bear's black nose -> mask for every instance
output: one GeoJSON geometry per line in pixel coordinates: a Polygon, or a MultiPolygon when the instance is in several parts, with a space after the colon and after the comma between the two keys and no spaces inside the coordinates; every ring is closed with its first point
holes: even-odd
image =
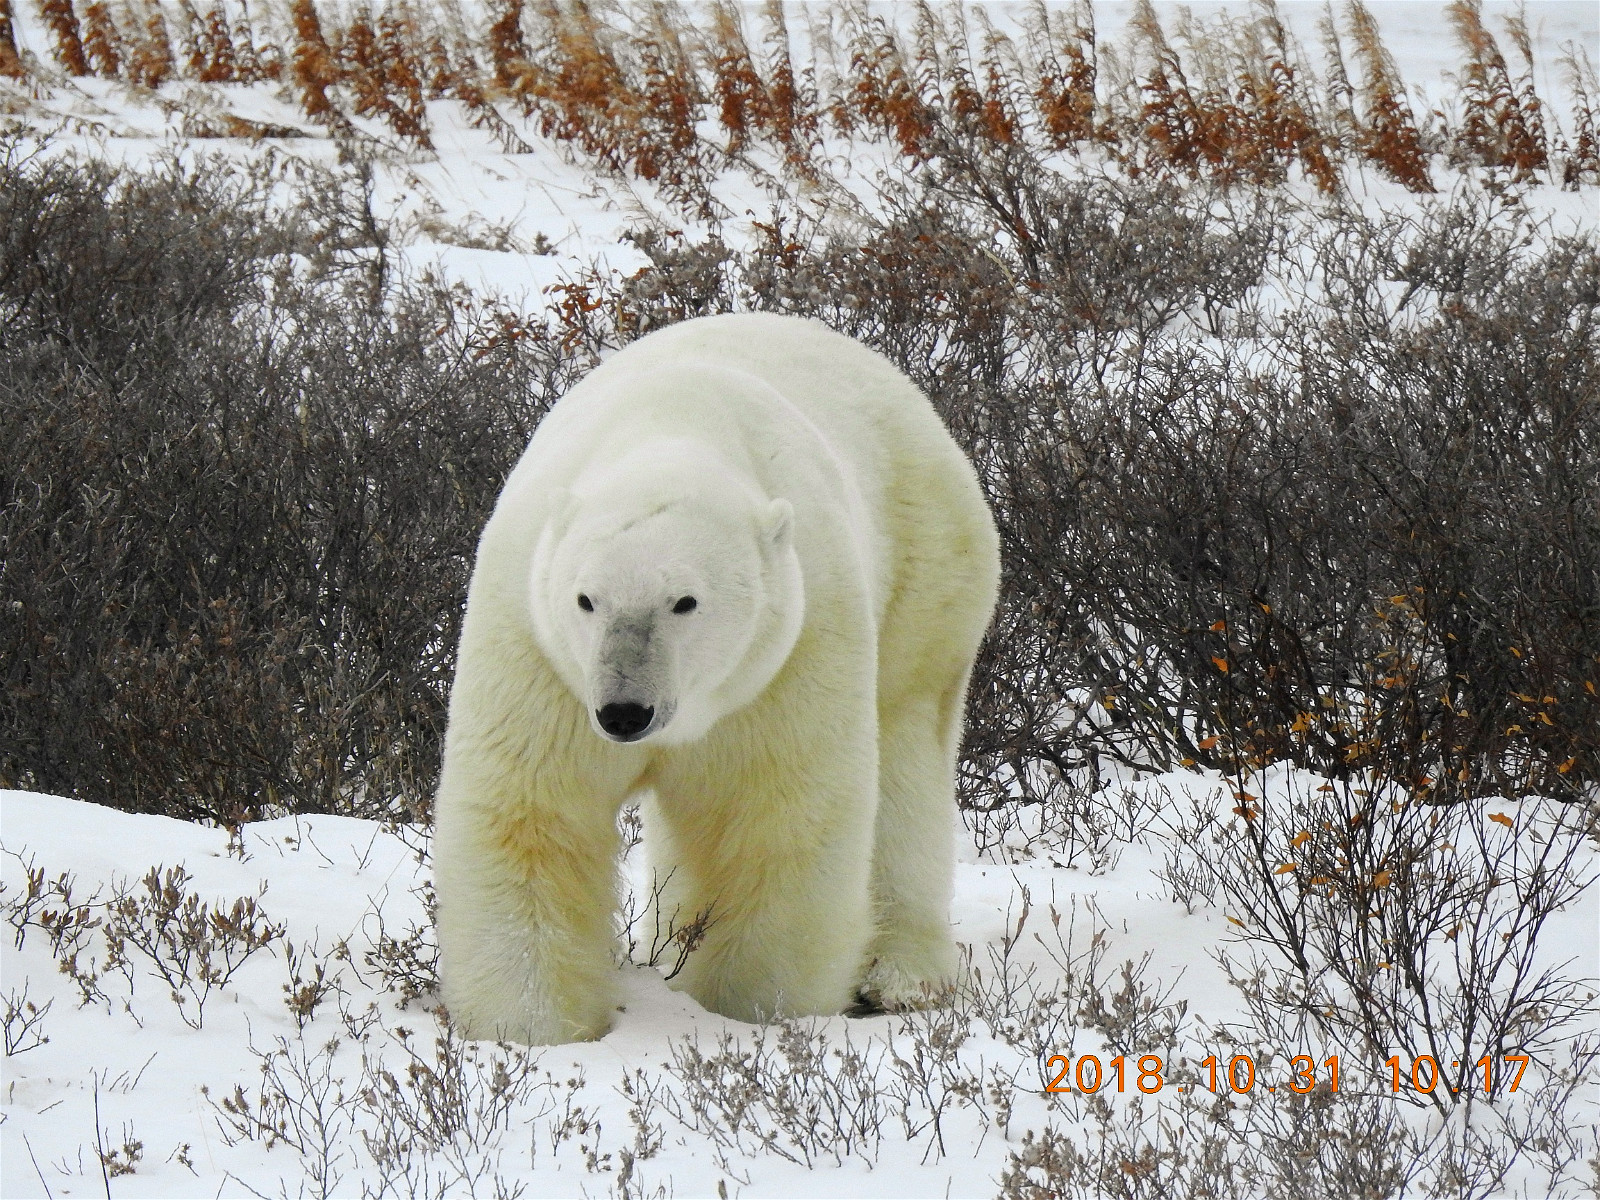
{"type": "Polygon", "coordinates": [[[632,703],[610,703],[599,709],[596,715],[601,728],[611,737],[625,741],[636,740],[649,725],[654,713],[654,708],[632,703]]]}

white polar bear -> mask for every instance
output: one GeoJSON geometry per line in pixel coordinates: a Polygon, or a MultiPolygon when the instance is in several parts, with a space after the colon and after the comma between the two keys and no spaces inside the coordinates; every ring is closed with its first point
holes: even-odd
{"type": "Polygon", "coordinates": [[[953,874],[953,781],[967,678],[996,599],[999,569],[996,531],[972,468],[923,395],[883,357],[811,320],[755,314],[697,319],[654,333],[614,355],[567,394],[538,428],[483,531],[469,591],[438,792],[434,846],[443,1000],[467,1036],[543,1044],[600,1037],[612,1022],[619,809],[642,796],[653,860],[672,888],[666,911],[712,912],[712,925],[678,980],[706,1008],[741,1019],[840,1012],[854,998],[892,1010],[923,1002],[949,985],[956,959],[948,912],[953,874]]]}

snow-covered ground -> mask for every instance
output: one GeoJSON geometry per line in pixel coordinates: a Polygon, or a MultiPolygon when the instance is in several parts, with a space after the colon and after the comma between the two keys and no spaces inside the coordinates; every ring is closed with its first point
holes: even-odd
{"type": "MultiPolygon", "coordinates": [[[[1225,901],[1179,903],[1167,878],[1182,822],[1201,810],[1234,822],[1231,786],[1214,776],[1183,772],[1123,782],[1129,834],[1070,859],[1049,839],[959,863],[953,919],[975,969],[957,1014],[836,1018],[765,1030],[705,1013],[647,966],[622,966],[624,1002],[604,1040],[529,1052],[453,1042],[426,1006],[393,990],[411,954],[427,955],[423,834],[340,817],[281,818],[229,832],[19,791],[0,794],[0,878],[13,924],[0,948],[8,1043],[0,1085],[0,1192],[6,1196],[421,1195],[993,1195],[1009,1158],[1046,1126],[1098,1128],[1079,1097],[1043,1093],[1049,1055],[1114,1054],[1080,1007],[1090,991],[1111,1002],[1127,961],[1154,1004],[1147,1027],[1178,1021],[1178,1042],[1192,1067],[1249,1016],[1244,994],[1228,980],[1217,955],[1247,962],[1225,901]],[[206,995],[176,1002],[152,960],[129,947],[125,967],[108,960],[109,900],[144,896],[147,872],[183,867],[185,891],[226,910],[245,896],[281,931],[206,995]],[[1048,995],[1070,976],[1079,1007],[1049,1004],[1048,995]],[[43,900],[27,910],[28,871],[42,872],[43,900]],[[817,1110],[782,1089],[813,1086],[817,1110]],[[857,1061],[874,1085],[851,1092],[857,1061]],[[996,1000],[996,986],[1015,992],[1015,1013],[996,1000]],[[76,943],[79,979],[63,969],[76,943]],[[71,900],[49,889],[66,876],[71,900]]],[[[548,286],[592,269],[631,272],[647,260],[620,235],[647,223],[685,229],[686,219],[644,185],[590,172],[548,141],[511,155],[452,101],[429,106],[436,154],[397,149],[376,159],[374,210],[397,230],[400,262],[537,310],[548,286]]],[[[176,85],[158,99],[101,79],[62,80],[12,101],[28,128],[53,131],[49,147],[136,165],[168,152],[335,163],[339,151],[273,85],[176,85]],[[218,108],[258,121],[305,127],[313,136],[287,140],[181,139],[181,114],[218,108]]],[[[1540,961],[1588,988],[1574,1031],[1600,1038],[1600,887],[1590,886],[1539,930],[1540,961]]],[[[1426,102],[1458,61],[1438,2],[1372,4],[1402,74],[1426,102]]],[[[1543,96],[1564,94],[1550,64],[1567,40],[1600,54],[1594,5],[1551,1],[1527,5],[1543,96]]],[[[739,246],[788,185],[733,171],[715,185],[722,237],[739,246]]],[[[1592,1068],[1563,1117],[1596,1165],[1576,1175],[1600,1189],[1600,1083],[1592,1068]]],[[[1538,186],[1525,195],[1561,227],[1600,224],[1595,194],[1538,186]]],[[[860,203],[870,204],[882,147],[829,146],[860,203]]],[[[1522,1157],[1491,1194],[1539,1195],[1579,1185],[1541,1175],[1538,1155],[1522,1157]]],[[[1549,838],[1552,818],[1540,808],[1488,803],[1484,813],[1549,838]]],[[[1353,190],[1387,209],[1419,202],[1393,184],[1356,175],[1353,190]]],[[[1280,4],[1299,38],[1314,43],[1321,4],[1280,4]]],[[[1260,792],[1267,800],[1320,787],[1319,781],[1280,772],[1260,792]]],[[[46,58],[39,16],[23,3],[17,41],[46,58]]],[[[1577,853],[1574,877],[1592,880],[1600,866],[1593,837],[1577,853]]],[[[1131,4],[1097,5],[1103,34],[1125,25],[1131,4]]],[[[1407,1127],[1438,1134],[1427,1109],[1399,1105],[1407,1127]]],[[[641,850],[628,859],[631,887],[643,890],[641,850]]],[[[1119,1112],[1136,1102],[1131,1069],[1127,1093],[1109,1095],[1119,1112]]],[[[1200,17],[1244,6],[1196,4],[1200,17]]],[[[1491,22],[1514,6],[1485,4],[1491,22]]]]}
{"type": "MultiPolygon", "coordinates": [[[[1069,866],[1047,852],[1006,863],[962,855],[953,912],[958,938],[972,949],[977,991],[1003,983],[1016,1009],[1011,1027],[990,1007],[963,1002],[957,1013],[798,1022],[785,1049],[776,1032],[705,1013],[647,966],[622,966],[622,1000],[612,1032],[598,1042],[527,1051],[449,1043],[425,1005],[386,990],[380,946],[425,925],[415,841],[360,820],[321,816],[253,823],[230,845],[228,832],[28,793],[0,793],[7,911],[28,891],[27,870],[42,871],[47,889],[65,873],[72,901],[111,921],[103,903],[120,894],[145,895],[149,869],[187,871],[184,889],[221,911],[246,896],[283,932],[203,1001],[177,1003],[149,960],[132,950],[125,974],[108,966],[102,943],[90,936],[77,967],[100,976],[92,1004],[52,954],[48,912],[66,909],[57,893],[3,946],[7,997],[25,996],[41,1015],[22,1048],[5,1059],[3,1194],[171,1196],[318,1194],[378,1193],[386,1172],[375,1151],[397,1112],[424,1113],[401,1132],[433,1184],[398,1183],[395,1159],[387,1159],[392,1194],[654,1195],[873,1196],[987,1195],[1028,1130],[1071,1124],[1070,1097],[1042,1095],[1041,1071],[1061,1070],[1025,1051],[1028,1002],[1072,977],[1092,979],[1108,1003],[1123,986],[1120,967],[1131,962],[1155,1005],[1150,1027],[1176,1018],[1188,1069],[1166,1065],[1163,1103],[1205,1082],[1204,1055],[1232,1056],[1225,1028],[1246,1021],[1244,1001],[1217,964],[1220,951],[1243,963],[1224,905],[1178,904],[1160,874],[1193,810],[1226,813],[1235,801],[1220,779],[1186,772],[1120,785],[1139,836],[1069,866]],[[808,1053],[825,1053],[835,1084],[844,1078],[840,1050],[858,1053],[876,1080],[853,1139],[817,1115],[810,1155],[780,1115],[751,1116],[721,1144],[694,1115],[707,1077],[728,1103],[781,1103],[779,1081],[819,1089],[808,1053]],[[695,1072],[688,1047],[709,1059],[725,1037],[746,1054],[763,1043],[774,1058],[764,1072],[695,1072]],[[278,1144],[239,1136],[237,1087],[251,1113],[286,1125],[278,1144]],[[304,1020],[288,1001],[322,966],[331,990],[304,1020]],[[460,1105],[465,1129],[426,1115],[428,1102],[460,1105]],[[930,1092],[907,1065],[917,1050],[932,1057],[930,1092]],[[293,1108],[261,1107],[274,1081],[293,1108]],[[734,1084],[774,1089],[766,1096],[735,1096],[734,1084]],[[948,1060],[936,1055],[957,1030],[948,1060]]],[[[1600,889],[1591,887],[1543,927],[1541,964],[1589,981],[1587,1032],[1600,1033],[1594,1005],[1600,889]]],[[[1113,1056],[1106,1039],[1076,1012],[1045,1008],[1037,1033],[1047,1054],[1113,1056]]],[[[1599,1111],[1592,1084],[1564,1116],[1590,1139],[1599,1111]]],[[[1507,1180],[1505,1194],[1540,1195],[1547,1183],[1528,1162],[1507,1180]]],[[[1270,1068],[1262,1062],[1257,1087],[1284,1090],[1287,1056],[1317,1047],[1295,1044],[1270,1068]]],[[[1317,781],[1278,771],[1261,791],[1266,801],[1317,781]]],[[[1341,1090],[1383,1092],[1387,1085],[1345,1064],[1341,1090]]],[[[1106,1090],[1114,1107],[1135,1100],[1132,1059],[1157,1045],[1131,1047],[1126,1095],[1106,1090]]],[[[1592,879],[1600,860],[1591,842],[1578,870],[1592,879]]],[[[1429,1129],[1426,1112],[1399,1106],[1410,1123],[1429,1129]]],[[[634,889],[643,883],[637,849],[629,856],[634,889]]]]}

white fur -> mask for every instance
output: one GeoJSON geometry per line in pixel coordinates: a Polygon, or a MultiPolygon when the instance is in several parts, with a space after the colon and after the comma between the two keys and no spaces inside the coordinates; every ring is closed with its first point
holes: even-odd
{"type": "Polygon", "coordinates": [[[953,776],[967,676],[996,597],[998,560],[996,533],[971,468],[922,395],[882,357],[814,322],[762,314],[696,319],[653,334],[613,356],[570,392],[543,422],[505,487],[481,539],[468,599],[436,811],[435,860],[444,1001],[467,1035],[542,1044],[601,1036],[611,1024],[617,811],[642,796],[658,874],[672,874],[667,911],[712,911],[713,925],[677,982],[706,1007],[738,1018],[838,1012],[859,989],[891,1009],[925,1002],[948,986],[956,959],[947,917],[953,867],[953,776]],[[653,713],[637,741],[614,741],[597,712],[653,713]]]}

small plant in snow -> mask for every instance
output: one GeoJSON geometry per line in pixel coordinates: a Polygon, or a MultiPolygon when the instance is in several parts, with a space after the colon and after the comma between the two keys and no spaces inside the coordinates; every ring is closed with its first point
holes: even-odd
{"type": "Polygon", "coordinates": [[[674,1040],[668,1071],[675,1085],[662,1104],[678,1121],[711,1140],[725,1169],[731,1169],[730,1159],[768,1152],[809,1169],[824,1160],[840,1165],[852,1157],[874,1164],[881,1146],[883,1121],[892,1111],[879,1087],[878,1076],[886,1049],[873,1040],[858,1048],[846,1032],[842,1043],[828,1037],[820,1021],[785,1020],[756,1030],[748,1043],[727,1032],[719,1034],[709,1051],[696,1036],[674,1040]]]}
{"type": "Polygon", "coordinates": [[[21,992],[11,991],[4,999],[3,1032],[5,1056],[10,1057],[48,1043],[50,1039],[41,1032],[42,1019],[52,1006],[53,1001],[46,1001],[42,1008],[36,1006],[28,997],[28,985],[25,981],[21,992]]]}
{"type": "MultiPolygon", "coordinates": [[[[285,997],[285,1004],[296,1024],[297,1030],[303,1034],[306,1026],[314,1017],[317,1009],[329,996],[340,991],[340,976],[328,977],[328,959],[319,959],[303,945],[298,951],[287,936],[284,940],[286,966],[289,978],[282,986],[285,997]]],[[[348,952],[342,942],[336,947],[332,957],[343,956],[348,959],[348,952]]]]}
{"type": "Polygon", "coordinates": [[[142,878],[144,892],[120,891],[105,905],[104,932],[108,948],[105,969],[120,971],[133,989],[133,953],[140,955],[167,986],[184,1022],[200,1029],[206,1000],[217,988],[224,987],[250,956],[284,937],[283,927],[272,924],[253,897],[237,897],[229,907],[207,905],[186,889],[192,877],[180,866],[163,870],[157,865],[142,878]]]}
{"type": "Polygon", "coordinates": [[[258,1051],[261,1077],[253,1098],[237,1083],[231,1095],[211,1100],[224,1141],[230,1146],[246,1140],[263,1142],[268,1149],[284,1143],[298,1152],[313,1195],[323,1200],[334,1193],[349,1158],[345,1149],[353,1117],[343,1080],[333,1068],[340,1043],[335,1038],[315,1048],[302,1039],[279,1038],[275,1050],[258,1051]]]}
{"type": "Polygon", "coordinates": [[[664,899],[672,874],[662,880],[653,871],[650,896],[642,902],[631,890],[625,893],[619,907],[617,922],[623,960],[630,963],[666,968],[665,978],[671,980],[679,974],[694,951],[698,949],[716,919],[714,909],[708,907],[684,921],[681,909],[676,908],[663,919],[664,899]],[[649,946],[644,948],[643,927],[649,922],[649,946]]]}
{"type": "Polygon", "coordinates": [[[555,1107],[551,1100],[536,1114],[521,1112],[541,1082],[534,1071],[538,1061],[522,1049],[503,1045],[490,1047],[462,1039],[446,1025],[441,1025],[431,1055],[421,1054],[413,1044],[410,1030],[395,1029],[389,1039],[404,1055],[404,1067],[397,1071],[386,1065],[386,1056],[371,1046],[363,1046],[361,1083],[356,1094],[356,1122],[379,1179],[368,1195],[406,1197],[441,1192],[478,1194],[479,1185],[495,1177],[500,1156],[491,1153],[511,1127],[514,1114],[535,1119],[555,1107]]]}
{"type": "Polygon", "coordinates": [[[374,906],[368,918],[376,924],[371,947],[363,956],[367,966],[377,971],[386,990],[398,994],[403,1007],[424,996],[434,993],[438,987],[438,947],[435,933],[437,902],[431,881],[425,881],[411,890],[423,903],[425,918],[422,923],[410,922],[405,932],[397,936],[390,934],[380,909],[374,906]]]}

